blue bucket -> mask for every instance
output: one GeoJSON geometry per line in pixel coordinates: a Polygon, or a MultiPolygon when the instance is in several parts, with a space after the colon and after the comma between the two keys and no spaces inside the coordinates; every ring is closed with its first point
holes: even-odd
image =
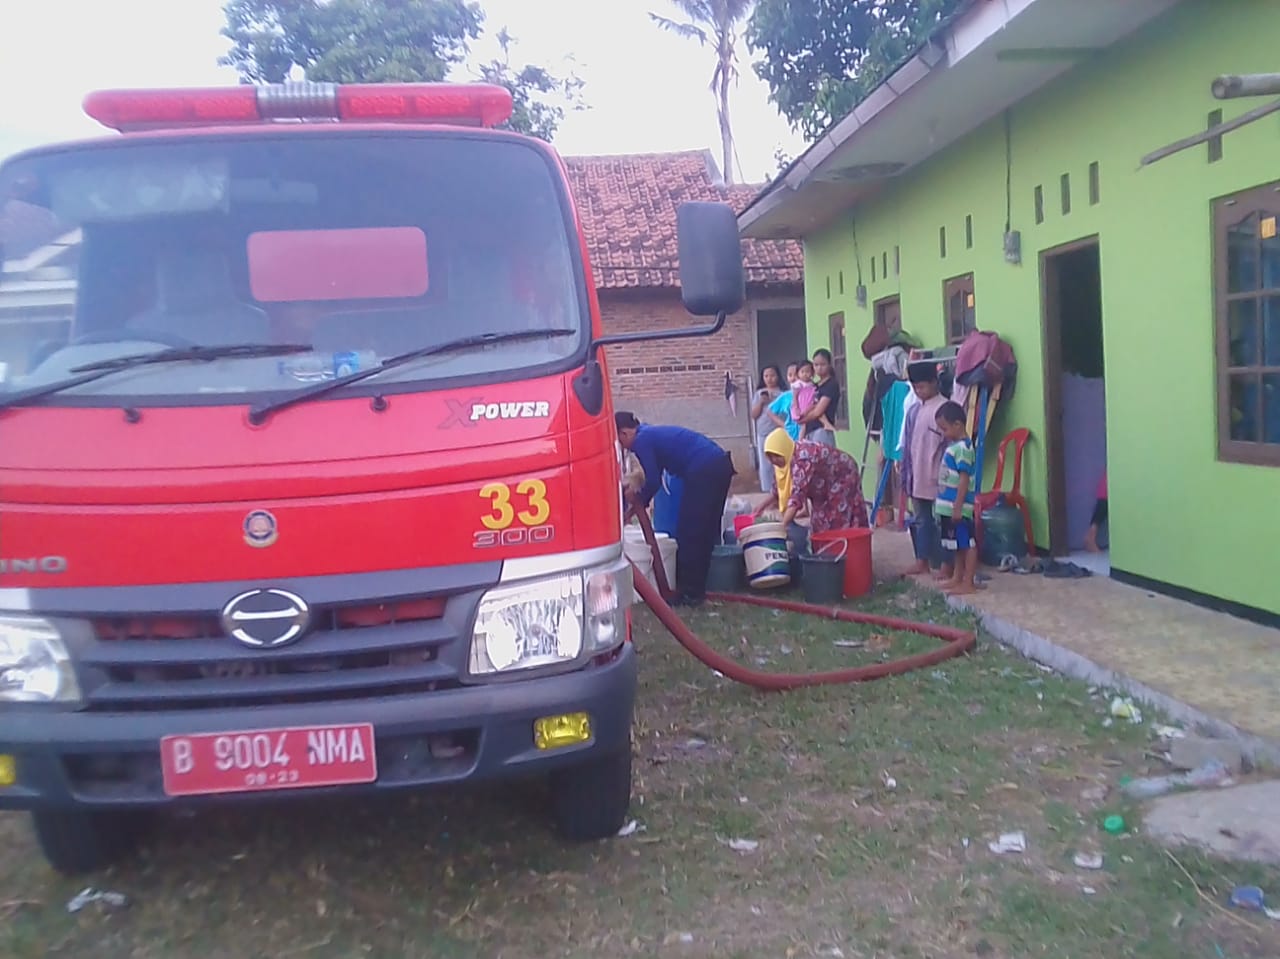
{"type": "Polygon", "coordinates": [[[678,477],[664,471],[662,482],[654,498],[654,520],[653,525],[656,532],[665,533],[675,539],[684,482],[678,477]]]}

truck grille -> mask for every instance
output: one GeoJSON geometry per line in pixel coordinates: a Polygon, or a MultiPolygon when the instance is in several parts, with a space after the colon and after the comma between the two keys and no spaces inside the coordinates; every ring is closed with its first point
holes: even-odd
{"type": "MultiPolygon", "coordinates": [[[[446,601],[442,596],[425,599],[335,607],[315,611],[315,629],[328,631],[437,619],[444,614],[446,601]]],[[[100,618],[93,621],[94,634],[100,640],[214,638],[224,636],[218,616],[210,614],[189,616],[100,618]]]]}
{"type": "Polygon", "coordinates": [[[443,616],[446,600],[433,598],[408,602],[315,609],[311,628],[299,641],[277,649],[250,650],[223,634],[216,616],[147,618],[134,617],[94,620],[95,638],[77,657],[88,707],[99,711],[190,709],[326,701],[428,691],[458,686],[461,645],[456,629],[443,616]]]}

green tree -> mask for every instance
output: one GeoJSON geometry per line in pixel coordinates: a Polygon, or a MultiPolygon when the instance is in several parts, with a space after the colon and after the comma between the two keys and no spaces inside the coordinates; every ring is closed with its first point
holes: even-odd
{"type": "Polygon", "coordinates": [[[236,67],[244,81],[277,83],[286,79],[295,66],[301,68],[309,80],[341,83],[403,81],[440,81],[466,56],[469,41],[478,38],[484,16],[477,4],[466,0],[232,0],[223,7],[227,25],[221,32],[233,42],[232,50],[219,62],[236,67]]]}
{"type": "Polygon", "coordinates": [[[514,40],[504,27],[496,35],[501,55],[496,59],[480,66],[479,75],[484,82],[504,86],[513,94],[513,111],[508,127],[550,142],[568,110],[587,109],[582,96],[583,81],[571,72],[563,77],[558,77],[545,68],[529,64],[517,69],[510,64],[510,49],[514,40]]]}
{"type": "MultiPolygon", "coordinates": [[[[224,7],[226,25],[221,33],[232,41],[231,51],[218,62],[235,67],[244,83],[281,83],[298,67],[309,81],[336,83],[442,81],[469,55],[470,43],[480,37],[484,16],[478,4],[469,0],[230,0],[224,7]]],[[[505,127],[551,140],[568,107],[581,108],[581,81],[574,76],[559,78],[544,68],[530,65],[515,69],[509,62],[510,37],[504,29],[497,34],[503,57],[479,68],[482,79],[505,86],[513,93],[514,113],[505,127]]]]}
{"type": "Polygon", "coordinates": [[[751,0],[670,0],[687,19],[682,21],[670,19],[651,12],[650,18],[664,29],[687,38],[696,39],[702,47],[710,44],[715,48],[716,62],[709,86],[716,98],[719,129],[721,139],[724,177],[727,183],[734,183],[734,143],[729,111],[729,90],[739,75],[736,51],[739,24],[745,19],[750,11],[751,0]]]}
{"type": "Polygon", "coordinates": [[[749,45],[761,58],[754,63],[755,72],[770,86],[772,100],[793,127],[814,141],[833,123],[846,115],[905,59],[943,21],[957,11],[964,0],[757,0],[745,34],[749,45]]]}

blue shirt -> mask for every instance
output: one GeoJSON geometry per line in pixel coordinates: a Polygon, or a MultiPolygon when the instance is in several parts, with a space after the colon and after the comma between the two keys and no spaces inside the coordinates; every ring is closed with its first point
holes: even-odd
{"type": "Polygon", "coordinates": [[[974,514],[975,496],[974,484],[975,464],[975,452],[971,442],[967,437],[948,446],[943,458],[939,479],[940,492],[935,505],[935,512],[939,517],[954,518],[956,512],[959,484],[962,476],[967,476],[969,480],[965,500],[961,507],[961,517],[967,519],[972,519],[974,514]]]}
{"type": "Polygon", "coordinates": [[[640,424],[630,450],[638,459],[645,473],[645,484],[640,493],[641,505],[647,505],[659,489],[664,470],[686,481],[699,468],[713,465],[725,457],[726,453],[720,446],[701,434],[679,426],[640,424]]]}
{"type": "Polygon", "coordinates": [[[793,441],[800,440],[801,425],[792,418],[792,406],[794,395],[791,390],[786,390],[768,407],[769,411],[784,419],[786,424],[784,428],[793,441]]]}

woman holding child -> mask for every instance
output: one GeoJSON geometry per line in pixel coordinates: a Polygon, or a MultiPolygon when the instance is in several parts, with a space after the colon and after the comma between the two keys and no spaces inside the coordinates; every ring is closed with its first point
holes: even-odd
{"type": "Polygon", "coordinates": [[[813,372],[814,392],[811,400],[798,418],[803,430],[803,438],[832,448],[836,445],[834,424],[841,396],[840,388],[835,379],[832,354],[826,349],[819,349],[814,352],[811,367],[813,372]]]}

